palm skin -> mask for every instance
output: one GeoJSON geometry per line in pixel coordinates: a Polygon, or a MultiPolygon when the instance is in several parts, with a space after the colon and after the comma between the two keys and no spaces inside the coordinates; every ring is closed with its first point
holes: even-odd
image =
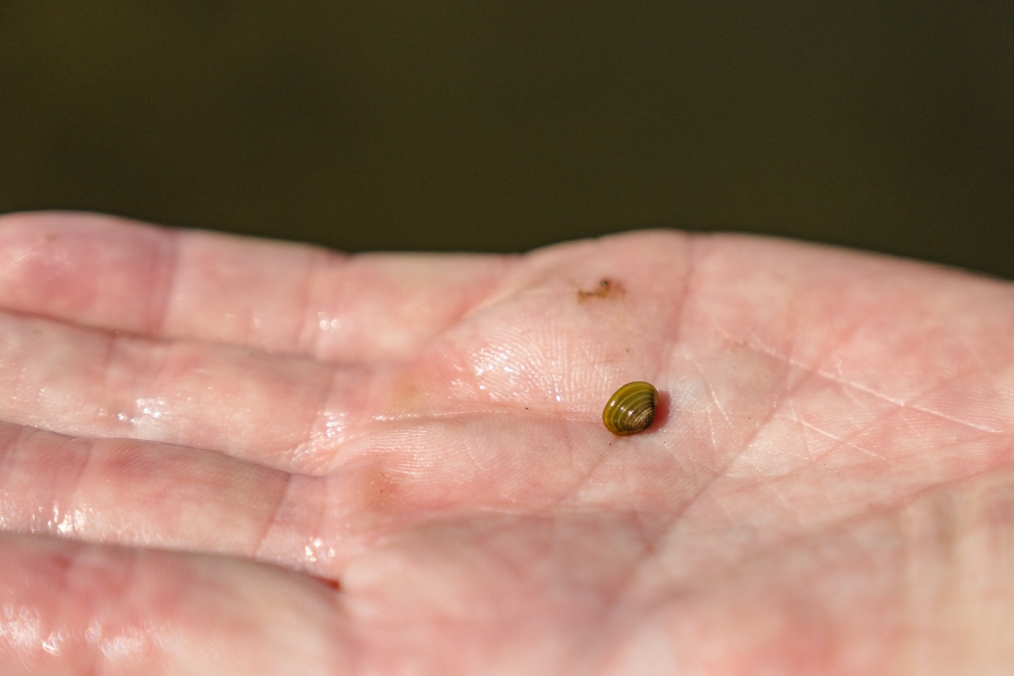
{"type": "Polygon", "coordinates": [[[306,247],[142,226],[111,218],[69,214],[20,214],[0,218],[0,578],[0,671],[5,674],[738,674],[1003,674],[1014,661],[1014,339],[1014,289],[1007,283],[893,259],[757,238],[645,232],[556,246],[521,257],[394,255],[343,257],[306,247]],[[619,384],[648,379],[662,392],[660,415],[644,434],[615,438],[601,425],[601,408],[619,384]]]}

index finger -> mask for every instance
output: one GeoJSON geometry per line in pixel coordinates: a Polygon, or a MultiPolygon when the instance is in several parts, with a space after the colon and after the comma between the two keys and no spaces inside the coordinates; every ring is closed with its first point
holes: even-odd
{"type": "Polygon", "coordinates": [[[158,338],[211,341],[341,363],[372,363],[406,357],[492,294],[514,265],[511,256],[444,254],[383,254],[343,255],[308,245],[272,242],[239,236],[153,226],[115,217],[87,214],[48,212],[0,216],[0,309],[31,314],[110,331],[120,331],[158,338]]]}

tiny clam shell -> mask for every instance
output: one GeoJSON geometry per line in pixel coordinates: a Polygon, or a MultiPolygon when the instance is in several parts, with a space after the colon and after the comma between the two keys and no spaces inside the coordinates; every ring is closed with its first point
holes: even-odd
{"type": "Polygon", "coordinates": [[[654,419],[659,398],[656,388],[649,383],[641,381],[635,381],[622,386],[610,397],[603,411],[602,417],[604,425],[614,434],[622,436],[642,432],[650,427],[654,419]]]}

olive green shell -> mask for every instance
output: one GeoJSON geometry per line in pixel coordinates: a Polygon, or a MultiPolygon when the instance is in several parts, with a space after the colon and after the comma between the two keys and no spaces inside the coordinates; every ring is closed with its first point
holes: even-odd
{"type": "Polygon", "coordinates": [[[654,419],[659,397],[656,388],[647,382],[638,381],[625,384],[611,396],[604,409],[602,416],[603,422],[607,429],[617,435],[627,435],[644,431],[650,427],[654,419]]]}

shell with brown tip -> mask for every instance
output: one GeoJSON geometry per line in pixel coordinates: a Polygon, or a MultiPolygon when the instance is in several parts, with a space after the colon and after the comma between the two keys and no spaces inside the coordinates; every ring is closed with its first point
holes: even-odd
{"type": "Polygon", "coordinates": [[[622,436],[642,432],[650,427],[654,419],[659,398],[656,388],[649,383],[641,381],[635,381],[622,386],[611,396],[604,409],[602,416],[604,425],[614,434],[622,436]]]}

